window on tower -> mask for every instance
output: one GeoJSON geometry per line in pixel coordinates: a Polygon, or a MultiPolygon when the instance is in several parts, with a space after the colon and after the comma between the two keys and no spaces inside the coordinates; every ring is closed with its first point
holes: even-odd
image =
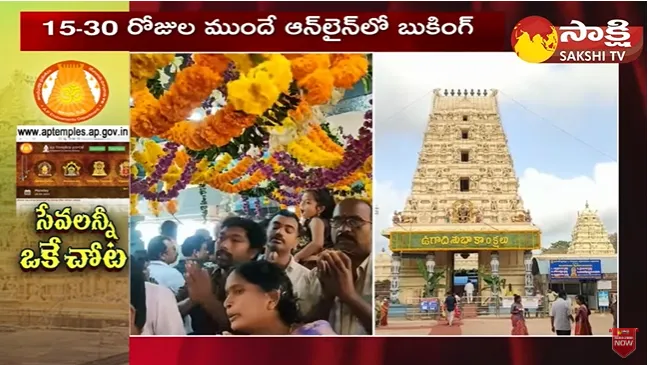
{"type": "Polygon", "coordinates": [[[462,151],[461,154],[461,162],[469,162],[469,152],[467,151],[462,151]]]}
{"type": "Polygon", "coordinates": [[[464,122],[468,121],[468,117],[469,116],[465,115],[462,117],[463,121],[466,121],[464,122]]]}
{"type": "Polygon", "coordinates": [[[469,134],[468,130],[462,130],[461,133],[461,139],[469,139],[469,134]]]}
{"type": "Polygon", "coordinates": [[[470,182],[469,178],[460,178],[459,185],[460,183],[460,191],[463,192],[468,192],[469,190],[470,182]]]}

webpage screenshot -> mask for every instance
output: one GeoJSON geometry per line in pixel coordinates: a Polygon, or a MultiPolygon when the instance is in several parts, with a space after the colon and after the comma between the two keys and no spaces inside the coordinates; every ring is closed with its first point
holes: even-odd
{"type": "Polygon", "coordinates": [[[16,155],[16,200],[18,210],[31,209],[37,204],[45,200],[56,205],[66,205],[72,202],[107,205],[119,202],[114,199],[128,200],[129,196],[129,132],[127,127],[105,127],[97,126],[87,127],[19,126],[17,132],[16,155]]]}

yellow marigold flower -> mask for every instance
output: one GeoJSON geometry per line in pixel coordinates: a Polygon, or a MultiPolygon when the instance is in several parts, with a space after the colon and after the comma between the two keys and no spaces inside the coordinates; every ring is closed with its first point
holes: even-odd
{"type": "Polygon", "coordinates": [[[257,71],[252,78],[243,75],[237,80],[231,82],[227,84],[229,102],[233,105],[236,110],[240,110],[252,115],[261,115],[277,101],[281,92],[274,83],[267,72],[257,71]]]}
{"type": "Polygon", "coordinates": [[[257,72],[265,72],[268,74],[275,85],[281,92],[288,93],[290,85],[293,79],[291,71],[291,62],[281,55],[271,55],[268,60],[263,62],[251,70],[248,77],[254,78],[257,72]]]}

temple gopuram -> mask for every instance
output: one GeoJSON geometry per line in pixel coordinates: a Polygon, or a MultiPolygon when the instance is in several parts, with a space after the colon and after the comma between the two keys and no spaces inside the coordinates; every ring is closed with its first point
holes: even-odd
{"type": "Polygon", "coordinates": [[[465,282],[469,280],[475,283],[476,295],[489,296],[489,290],[481,292],[483,285],[475,273],[480,270],[487,275],[493,275],[505,279],[515,292],[530,296],[534,294],[532,271],[532,250],[541,248],[540,229],[532,223],[530,211],[526,210],[518,191],[519,186],[499,114],[496,90],[445,90],[435,89],[432,110],[429,118],[410,193],[402,211],[394,212],[392,227],[381,233],[389,239],[392,255],[390,296],[393,302],[414,304],[422,295],[424,280],[418,268],[417,260],[423,260],[428,273],[443,271],[443,287],[438,288],[438,297],[449,289],[461,294],[465,282]],[[476,267],[468,271],[465,263],[457,263],[458,258],[472,262],[476,267]],[[460,265],[463,272],[473,272],[462,277],[456,275],[460,265]]]}
{"type": "Polygon", "coordinates": [[[617,254],[615,248],[611,242],[607,231],[596,210],[591,209],[587,202],[585,208],[577,214],[576,222],[572,232],[572,239],[566,254],[546,254],[536,255],[533,260],[533,273],[535,281],[540,289],[550,288],[556,292],[563,290],[571,297],[581,294],[587,297],[589,306],[593,309],[606,309],[617,295],[617,277],[618,269],[617,254]]]}

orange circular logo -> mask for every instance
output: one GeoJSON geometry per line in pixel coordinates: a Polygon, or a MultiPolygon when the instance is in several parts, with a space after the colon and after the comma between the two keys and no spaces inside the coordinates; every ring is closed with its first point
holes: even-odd
{"type": "Polygon", "coordinates": [[[29,154],[33,151],[33,147],[32,144],[28,143],[22,143],[19,148],[20,152],[23,154],[29,154]]]}
{"type": "Polygon", "coordinates": [[[78,123],[86,121],[94,117],[105,107],[108,97],[109,91],[107,82],[103,75],[94,67],[84,62],[71,60],[57,63],[49,67],[40,74],[36,81],[33,93],[37,104],[41,111],[49,117],[57,121],[65,123],[78,123]]]}
{"type": "Polygon", "coordinates": [[[514,28],[510,38],[512,47],[518,57],[527,62],[532,63],[541,63],[546,61],[551,58],[557,49],[558,41],[558,33],[555,27],[551,22],[544,18],[539,16],[529,16],[519,21],[514,28]]]}

